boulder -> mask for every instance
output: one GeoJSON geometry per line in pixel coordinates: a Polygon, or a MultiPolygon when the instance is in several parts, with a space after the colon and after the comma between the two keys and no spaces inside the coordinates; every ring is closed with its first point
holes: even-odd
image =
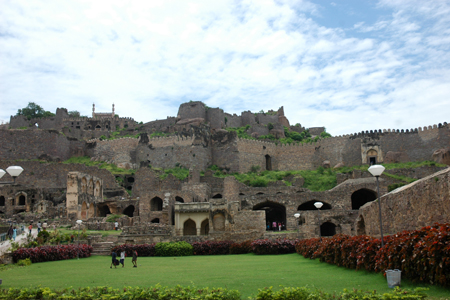
{"type": "Polygon", "coordinates": [[[325,160],[324,162],[323,160],[322,167],[326,168],[330,168],[331,166],[331,164],[329,160],[325,160]]]}
{"type": "Polygon", "coordinates": [[[292,181],[292,185],[296,187],[302,187],[304,184],[305,179],[303,177],[299,176],[297,177],[295,177],[292,181]]]}
{"type": "Polygon", "coordinates": [[[450,148],[446,148],[444,149],[439,149],[435,151],[434,152],[432,155],[432,160],[433,160],[438,163],[449,165],[450,165],[450,148]]]}
{"type": "Polygon", "coordinates": [[[345,166],[344,163],[343,164],[342,162],[337,164],[332,168],[335,169],[340,168],[345,166]]]}

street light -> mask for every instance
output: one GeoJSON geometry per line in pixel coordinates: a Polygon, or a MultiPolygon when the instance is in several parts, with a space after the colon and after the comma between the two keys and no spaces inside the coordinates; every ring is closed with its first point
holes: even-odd
{"type": "Polygon", "coordinates": [[[380,224],[381,244],[382,249],[384,246],[383,236],[382,223],[381,204],[379,188],[379,178],[385,169],[386,168],[381,165],[372,165],[368,170],[372,175],[376,177],[377,187],[377,192],[379,207],[379,220],[380,224]]]}
{"type": "Polygon", "coordinates": [[[321,228],[320,213],[320,209],[323,205],[323,203],[321,202],[315,202],[314,205],[318,210],[318,214],[319,226],[319,237],[321,241],[321,228]]]}
{"type": "Polygon", "coordinates": [[[16,178],[23,172],[23,168],[19,166],[11,166],[6,169],[6,173],[3,169],[0,169],[0,178],[2,178],[8,171],[8,174],[12,177],[14,181],[12,182],[0,182],[0,183],[5,184],[11,184],[11,183],[15,184],[16,178]]]}
{"type": "Polygon", "coordinates": [[[78,238],[77,245],[78,243],[77,252],[77,259],[79,259],[79,241],[80,233],[80,229],[82,222],[82,220],[77,220],[76,222],[78,226],[78,238]]]}
{"type": "Polygon", "coordinates": [[[299,218],[301,214],[299,213],[295,213],[294,216],[296,219],[297,225],[297,229],[299,233],[299,224],[298,220],[299,222],[299,218]]]}

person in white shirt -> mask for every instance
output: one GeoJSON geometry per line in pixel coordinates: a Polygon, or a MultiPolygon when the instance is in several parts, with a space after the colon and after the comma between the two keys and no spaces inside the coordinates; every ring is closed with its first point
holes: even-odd
{"type": "Polygon", "coordinates": [[[116,220],[115,224],[115,228],[113,229],[118,230],[119,224],[116,220]]]}
{"type": "Polygon", "coordinates": [[[122,265],[123,268],[124,266],[124,261],[126,256],[126,252],[123,250],[120,254],[120,262],[122,265]]]}

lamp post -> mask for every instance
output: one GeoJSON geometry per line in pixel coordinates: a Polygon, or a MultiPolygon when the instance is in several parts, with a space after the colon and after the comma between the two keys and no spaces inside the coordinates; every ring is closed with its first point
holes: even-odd
{"type": "Polygon", "coordinates": [[[315,202],[314,205],[318,210],[318,214],[319,228],[319,237],[321,241],[321,228],[320,213],[320,209],[323,205],[323,203],[321,202],[315,202]]]}
{"type": "Polygon", "coordinates": [[[23,172],[23,168],[19,166],[11,166],[6,169],[6,173],[3,169],[0,169],[0,178],[2,178],[8,171],[8,174],[12,177],[14,181],[12,182],[0,182],[0,183],[5,184],[15,184],[16,178],[23,172]]]}
{"type": "Polygon", "coordinates": [[[77,250],[77,259],[79,259],[79,241],[80,229],[82,222],[82,220],[77,220],[76,222],[78,226],[78,238],[77,245],[78,243],[77,250]]]}
{"type": "Polygon", "coordinates": [[[294,216],[296,218],[297,228],[298,233],[299,231],[299,221],[298,223],[299,219],[299,218],[301,214],[299,213],[295,213],[294,216]]]}
{"type": "Polygon", "coordinates": [[[377,192],[379,207],[379,218],[380,226],[381,244],[382,249],[384,246],[383,236],[382,223],[381,204],[379,188],[379,178],[385,169],[386,168],[381,165],[372,165],[368,170],[372,175],[376,177],[377,187],[377,192]]]}

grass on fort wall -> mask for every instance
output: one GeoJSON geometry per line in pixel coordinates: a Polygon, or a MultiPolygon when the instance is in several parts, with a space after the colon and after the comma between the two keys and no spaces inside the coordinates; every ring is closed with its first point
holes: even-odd
{"type": "MultiPolygon", "coordinates": [[[[126,257],[125,268],[121,267],[110,269],[111,260],[109,256],[95,256],[89,258],[40,263],[36,263],[25,267],[0,268],[0,276],[3,280],[1,288],[42,286],[51,288],[109,286],[116,288],[127,286],[149,287],[158,284],[171,287],[178,285],[187,286],[194,284],[198,287],[220,287],[239,290],[243,299],[256,294],[258,289],[273,286],[277,291],[281,285],[288,287],[312,286],[327,292],[339,292],[346,288],[350,290],[354,289],[375,290],[379,293],[390,291],[385,278],[381,274],[362,271],[356,271],[331,265],[314,260],[307,259],[297,254],[275,255],[261,255],[247,254],[239,255],[196,256],[176,257],[138,257],[138,268],[132,268],[131,259],[126,257]]],[[[450,290],[441,287],[427,286],[430,290],[426,292],[433,299],[450,299],[450,290]]],[[[414,284],[402,279],[402,288],[412,289],[421,285],[414,284]]]]}

